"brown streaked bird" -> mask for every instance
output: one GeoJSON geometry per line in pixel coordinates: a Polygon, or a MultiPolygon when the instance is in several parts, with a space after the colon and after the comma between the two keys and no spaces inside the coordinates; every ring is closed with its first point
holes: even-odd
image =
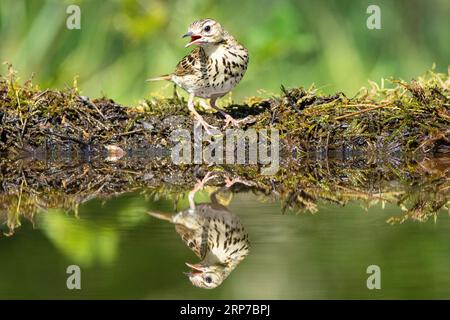
{"type": "Polygon", "coordinates": [[[206,122],[200,114],[194,109],[194,97],[210,99],[210,106],[222,114],[226,121],[225,128],[231,123],[235,126],[239,126],[240,121],[236,120],[216,106],[216,100],[225,95],[235,87],[240,81],[244,75],[249,61],[248,50],[242,45],[216,21],[212,19],[203,19],[194,22],[190,25],[188,31],[183,37],[191,37],[191,41],[185,46],[198,45],[198,47],[193,50],[180,61],[176,67],[174,72],[170,74],[155,78],[149,79],[147,81],[167,80],[171,81],[185,90],[189,93],[188,107],[207,132],[211,129],[216,128],[206,122]]]}
{"type": "Polygon", "coordinates": [[[224,188],[220,188],[211,194],[211,203],[195,204],[193,199],[196,192],[201,189],[211,177],[209,174],[189,193],[190,208],[173,215],[161,213],[150,212],[148,213],[154,217],[168,221],[175,224],[175,229],[185,243],[201,260],[198,264],[186,263],[187,266],[191,268],[191,272],[186,273],[193,285],[201,288],[212,289],[220,285],[244,258],[248,255],[250,246],[248,235],[238,217],[229,211],[227,207],[219,203],[217,195],[224,188]]]}

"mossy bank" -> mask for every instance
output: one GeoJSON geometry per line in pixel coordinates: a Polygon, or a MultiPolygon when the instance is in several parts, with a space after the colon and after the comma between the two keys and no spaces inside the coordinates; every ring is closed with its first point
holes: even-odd
{"type": "MultiPolygon", "coordinates": [[[[418,155],[448,154],[450,147],[450,74],[441,74],[431,71],[409,82],[393,79],[376,84],[370,81],[370,87],[361,89],[353,98],[341,93],[326,95],[314,88],[296,88],[286,89],[282,85],[280,95],[267,99],[253,97],[240,104],[232,104],[225,108],[235,118],[249,117],[251,121],[243,128],[266,129],[275,128],[279,130],[282,146],[289,156],[292,152],[301,157],[311,153],[330,155],[351,151],[380,154],[391,154],[395,152],[418,155]]],[[[160,152],[171,147],[170,134],[173,130],[181,128],[192,130],[194,121],[187,109],[185,100],[177,95],[163,99],[148,99],[135,106],[124,106],[107,98],[92,99],[81,95],[76,86],[62,90],[41,89],[29,80],[20,84],[10,66],[8,73],[0,77],[0,152],[10,154],[61,152],[81,154],[106,154],[111,146],[130,152],[160,152]]],[[[209,123],[221,127],[224,122],[220,114],[203,111],[204,117],[209,123]]]]}

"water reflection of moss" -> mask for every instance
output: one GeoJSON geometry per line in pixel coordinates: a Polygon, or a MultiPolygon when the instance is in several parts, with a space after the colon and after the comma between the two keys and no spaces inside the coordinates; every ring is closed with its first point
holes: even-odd
{"type": "Polygon", "coordinates": [[[450,161],[446,158],[427,159],[402,163],[392,158],[378,159],[384,161],[383,165],[365,164],[358,164],[355,168],[347,161],[327,161],[321,164],[304,162],[295,165],[289,170],[299,172],[295,176],[287,179],[285,186],[281,188],[280,193],[284,199],[284,210],[289,209],[297,212],[308,211],[313,213],[317,211],[317,204],[324,201],[337,203],[343,206],[351,201],[359,201],[366,209],[381,202],[383,206],[388,203],[398,205],[406,214],[402,216],[389,218],[388,223],[403,222],[408,219],[420,221],[425,221],[430,217],[435,217],[441,209],[447,209],[450,200],[448,172],[450,171],[450,161]],[[423,168],[425,163],[429,165],[434,164],[434,172],[432,173],[423,168]],[[309,169],[301,169],[298,165],[307,167],[309,169]]]}
{"type": "MultiPolygon", "coordinates": [[[[262,176],[257,166],[227,166],[214,169],[229,176],[237,176],[251,182],[251,186],[241,185],[232,189],[236,192],[249,191],[264,195],[265,199],[281,199],[285,211],[304,212],[316,212],[319,203],[328,202],[344,205],[352,201],[359,201],[365,209],[378,203],[397,205],[405,211],[405,216],[390,218],[389,223],[402,222],[408,219],[423,221],[436,216],[440,210],[448,207],[450,182],[448,176],[450,168],[448,158],[426,158],[421,160],[388,158],[381,158],[372,163],[362,155],[347,159],[309,160],[285,159],[276,176],[262,176]]],[[[77,165],[73,160],[70,164],[48,161],[45,167],[41,160],[27,160],[27,165],[19,165],[23,160],[16,162],[0,160],[3,170],[3,191],[0,195],[0,215],[11,233],[19,226],[21,217],[32,219],[36,213],[56,208],[77,213],[81,203],[84,208],[89,207],[89,200],[96,198],[100,201],[113,198],[125,192],[139,191],[139,197],[132,201],[125,203],[108,201],[106,204],[110,213],[108,217],[98,217],[92,211],[92,219],[115,219],[125,228],[132,228],[145,219],[145,210],[179,210],[187,206],[186,194],[197,181],[189,166],[178,166],[168,163],[162,166],[162,159],[153,159],[134,158],[113,163],[99,162],[77,165]],[[68,177],[77,176],[71,182],[61,183],[68,177]],[[84,175],[78,175],[81,166],[84,175]],[[130,172],[131,167],[137,171],[130,172]]],[[[201,202],[207,200],[207,193],[199,193],[197,200],[201,202]]],[[[212,186],[222,185],[224,180],[214,180],[212,186]]],[[[199,168],[199,175],[206,170],[199,168]]]]}

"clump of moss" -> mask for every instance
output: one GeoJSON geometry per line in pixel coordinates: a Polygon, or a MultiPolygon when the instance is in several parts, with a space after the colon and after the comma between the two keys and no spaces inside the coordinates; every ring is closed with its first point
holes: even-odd
{"type": "Polygon", "coordinates": [[[329,96],[318,95],[315,90],[294,89],[289,91],[284,90],[284,102],[279,108],[281,114],[279,127],[287,132],[286,135],[305,149],[340,150],[346,148],[372,150],[377,150],[387,153],[391,153],[395,151],[431,153],[436,152],[448,152],[449,140],[450,108],[450,80],[448,75],[434,73],[430,71],[426,75],[408,83],[400,80],[390,80],[391,85],[388,89],[383,82],[381,86],[371,82],[371,88],[363,88],[354,98],[348,98],[342,93],[329,96]]]}
{"type": "MultiPolygon", "coordinates": [[[[251,98],[244,104],[232,104],[225,108],[235,118],[249,117],[253,119],[245,126],[257,129],[276,128],[280,130],[284,145],[289,149],[294,149],[301,155],[310,152],[342,152],[348,150],[356,150],[379,153],[406,152],[425,154],[444,154],[449,152],[450,138],[450,81],[449,74],[442,74],[431,71],[411,82],[391,79],[388,85],[370,82],[370,88],[362,88],[356,96],[350,98],[342,93],[324,95],[314,88],[282,88],[279,96],[268,99],[251,98]]],[[[125,107],[107,98],[91,99],[80,95],[76,86],[63,90],[41,90],[30,81],[19,84],[10,66],[8,75],[0,77],[0,151],[16,153],[21,151],[50,150],[57,148],[79,152],[101,152],[105,146],[114,145],[126,150],[139,148],[144,149],[151,145],[170,146],[168,139],[171,131],[178,128],[192,129],[193,119],[186,107],[186,101],[177,95],[171,98],[155,98],[146,100],[134,107],[125,107]]],[[[208,122],[220,127],[223,123],[220,115],[208,112],[204,115],[208,122]]]]}

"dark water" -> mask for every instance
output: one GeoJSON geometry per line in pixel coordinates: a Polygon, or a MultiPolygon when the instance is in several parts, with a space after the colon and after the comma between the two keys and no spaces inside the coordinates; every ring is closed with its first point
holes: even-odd
{"type": "MultiPolygon", "coordinates": [[[[389,217],[404,215],[399,206],[375,201],[351,201],[344,206],[324,201],[317,202],[318,210],[315,214],[308,213],[282,212],[282,203],[272,197],[250,192],[240,192],[221,197],[221,204],[236,216],[248,234],[251,246],[249,253],[217,288],[210,290],[194,287],[183,272],[190,271],[185,262],[196,262],[200,260],[182,241],[173,224],[148,215],[147,211],[174,213],[190,207],[186,197],[176,205],[166,197],[149,197],[140,192],[119,195],[108,200],[93,199],[79,205],[77,212],[68,213],[58,209],[43,210],[33,216],[32,222],[24,218],[12,236],[0,236],[0,298],[60,298],[75,299],[79,298],[196,299],[305,299],[326,298],[450,298],[450,221],[447,210],[441,209],[438,215],[422,223],[410,219],[401,224],[387,224],[389,217]],[[81,269],[81,290],[69,290],[66,286],[67,275],[66,268],[70,265],[78,265],[81,269]],[[369,274],[365,271],[369,265],[378,265],[381,271],[381,289],[368,290],[366,283],[369,274]]],[[[210,203],[213,191],[205,189],[196,194],[195,203],[210,203]]]]}

